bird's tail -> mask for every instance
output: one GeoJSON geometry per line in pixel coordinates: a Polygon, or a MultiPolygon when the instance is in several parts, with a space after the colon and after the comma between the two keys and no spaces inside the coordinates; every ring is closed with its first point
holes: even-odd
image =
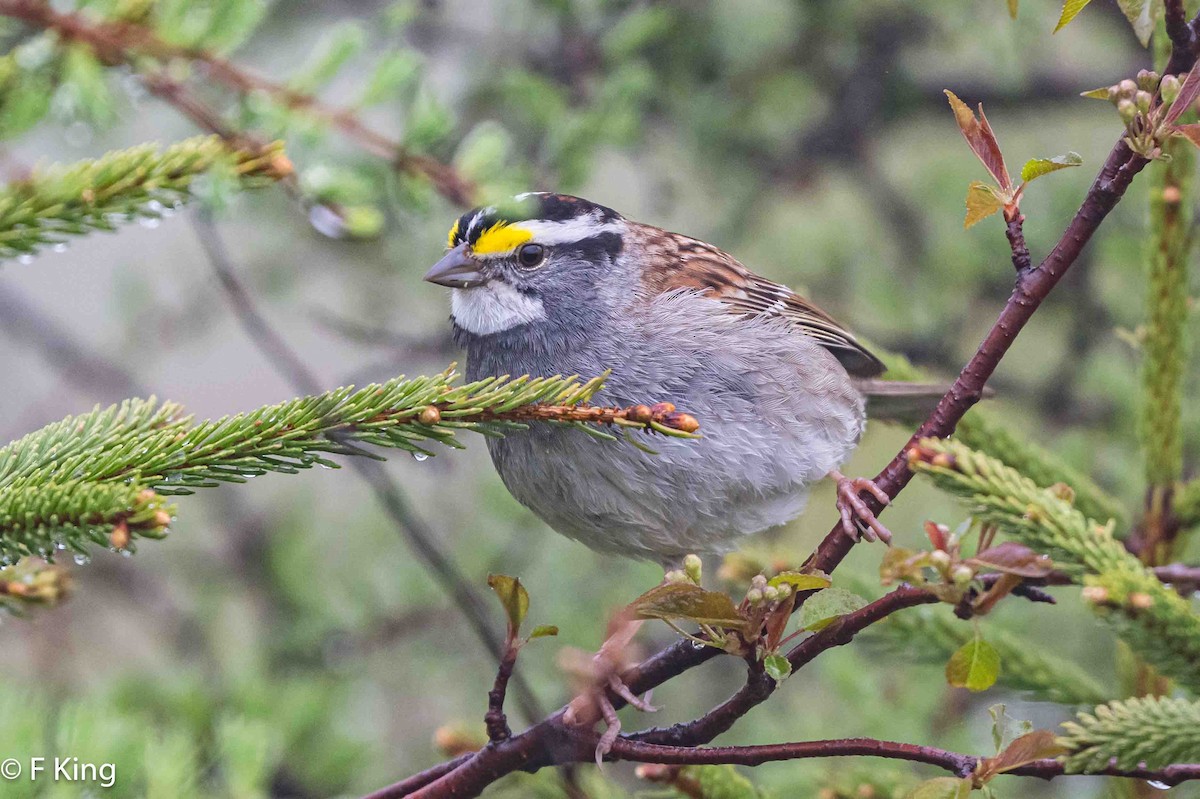
{"type": "Polygon", "coordinates": [[[917,424],[927,417],[950,387],[949,383],[919,383],[873,379],[860,379],[854,384],[866,396],[866,410],[869,419],[909,424],[917,424]]]}

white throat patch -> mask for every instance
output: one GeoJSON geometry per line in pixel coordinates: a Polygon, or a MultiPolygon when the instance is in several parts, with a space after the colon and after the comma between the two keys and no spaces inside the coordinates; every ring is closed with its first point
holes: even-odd
{"type": "Polygon", "coordinates": [[[451,293],[452,318],[459,327],[474,335],[484,335],[496,333],[543,318],[544,310],[542,301],[522,293],[502,281],[491,281],[483,285],[464,289],[453,289],[451,293]]]}

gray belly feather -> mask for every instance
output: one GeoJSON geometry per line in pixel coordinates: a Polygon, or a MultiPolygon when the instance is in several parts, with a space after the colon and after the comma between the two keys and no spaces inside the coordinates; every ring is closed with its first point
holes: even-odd
{"type": "Polygon", "coordinates": [[[558,348],[551,342],[515,338],[501,346],[468,346],[469,377],[504,373],[542,375],[579,373],[587,378],[610,368],[613,374],[594,402],[616,405],[670,401],[700,420],[702,439],[684,440],[641,432],[626,433],[658,453],[652,456],[625,441],[605,442],[569,427],[540,424],[487,443],[494,463],[509,491],[554,529],[597,550],[662,561],[693,552],[719,552],[731,548],[739,537],[787,522],[803,511],[810,486],[842,463],[860,439],[864,424],[863,399],[833,355],[779,320],[732,317],[722,305],[693,294],[678,294],[656,299],[640,325],[605,343],[558,348]]]}

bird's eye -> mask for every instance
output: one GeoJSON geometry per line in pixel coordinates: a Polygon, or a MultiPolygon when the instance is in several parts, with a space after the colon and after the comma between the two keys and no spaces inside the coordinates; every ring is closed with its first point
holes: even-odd
{"type": "Polygon", "coordinates": [[[539,266],[543,261],[545,257],[545,250],[543,246],[538,244],[525,244],[518,250],[517,257],[521,266],[527,268],[533,268],[539,266]]]}

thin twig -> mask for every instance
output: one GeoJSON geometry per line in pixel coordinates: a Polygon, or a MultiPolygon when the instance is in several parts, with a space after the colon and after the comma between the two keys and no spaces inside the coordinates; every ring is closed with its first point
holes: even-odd
{"type": "Polygon", "coordinates": [[[1024,215],[1018,211],[1010,218],[1006,218],[1006,233],[1012,253],[1012,261],[1018,276],[1032,268],[1031,256],[1025,240],[1023,229],[1024,215]]]}
{"type": "Polygon", "coordinates": [[[500,661],[493,688],[488,694],[488,708],[484,718],[489,741],[498,742],[511,738],[512,734],[504,710],[504,705],[508,683],[513,673],[519,649],[511,640],[506,646],[506,650],[500,661]]]}

